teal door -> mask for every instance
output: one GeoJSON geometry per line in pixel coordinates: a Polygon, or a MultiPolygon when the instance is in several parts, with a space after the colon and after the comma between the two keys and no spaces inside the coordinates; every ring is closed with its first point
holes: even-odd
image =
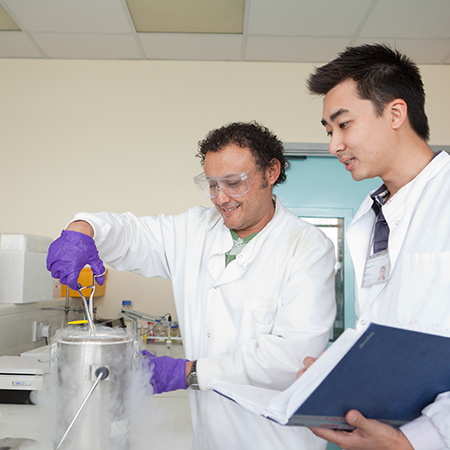
{"type": "Polygon", "coordinates": [[[305,158],[293,158],[287,157],[290,166],[286,169],[287,181],[281,185],[276,187],[274,192],[280,199],[284,206],[301,218],[317,218],[340,219],[343,224],[342,260],[344,308],[344,328],[353,327],[355,322],[354,303],[355,294],[354,287],[354,276],[353,267],[345,239],[345,232],[367,193],[383,184],[379,178],[355,182],[335,156],[309,156],[305,158]]]}
{"type": "MultiPolygon", "coordinates": [[[[337,227],[336,235],[338,240],[336,252],[340,264],[336,268],[336,294],[337,300],[343,302],[343,308],[338,302],[338,310],[342,316],[337,318],[334,332],[331,336],[333,341],[341,329],[353,327],[356,319],[354,308],[355,295],[353,266],[347,245],[345,241],[345,232],[363,200],[370,191],[380,186],[382,182],[379,178],[355,182],[336,157],[328,156],[308,156],[302,159],[288,157],[289,167],[286,172],[288,181],[275,188],[275,193],[286,207],[299,217],[305,218],[321,227],[337,227]]],[[[328,444],[328,450],[339,449],[333,444],[328,444]]]]}

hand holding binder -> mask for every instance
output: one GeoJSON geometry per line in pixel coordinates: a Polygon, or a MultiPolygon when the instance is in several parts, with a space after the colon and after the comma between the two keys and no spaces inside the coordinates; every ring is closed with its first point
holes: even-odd
{"type": "Polygon", "coordinates": [[[390,426],[373,419],[366,419],[362,414],[355,410],[350,410],[345,417],[346,421],[352,426],[355,427],[351,432],[347,431],[321,428],[310,428],[314,434],[347,450],[378,450],[382,448],[385,450],[414,450],[409,441],[401,431],[390,426]]]}

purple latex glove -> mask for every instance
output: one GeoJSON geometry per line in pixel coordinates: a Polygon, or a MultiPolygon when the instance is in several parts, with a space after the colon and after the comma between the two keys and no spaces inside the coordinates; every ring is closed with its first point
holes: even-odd
{"type": "MultiPolygon", "coordinates": [[[[51,273],[53,278],[60,279],[61,283],[68,286],[73,290],[77,290],[79,286],[78,279],[80,272],[86,264],[89,264],[94,274],[99,275],[105,272],[103,264],[99,257],[97,249],[94,240],[89,236],[80,232],[63,230],[59,238],[50,245],[47,257],[47,268],[51,273]]],[[[100,285],[104,284],[105,276],[96,278],[96,282],[100,285]]]]}
{"type": "Polygon", "coordinates": [[[144,349],[141,353],[141,370],[152,373],[150,381],[153,388],[154,393],[159,394],[159,393],[172,391],[180,389],[187,389],[186,380],[186,359],[178,359],[166,356],[157,357],[144,349]]]}

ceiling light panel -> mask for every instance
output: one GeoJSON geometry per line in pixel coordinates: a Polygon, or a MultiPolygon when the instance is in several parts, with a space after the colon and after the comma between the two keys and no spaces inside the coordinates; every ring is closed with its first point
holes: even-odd
{"type": "Polygon", "coordinates": [[[126,0],[137,32],[182,33],[209,33],[232,34],[243,34],[245,0],[126,0]]]}
{"type": "Polygon", "coordinates": [[[9,15],[1,5],[0,6],[0,31],[16,31],[20,30],[20,28],[9,15]]]}

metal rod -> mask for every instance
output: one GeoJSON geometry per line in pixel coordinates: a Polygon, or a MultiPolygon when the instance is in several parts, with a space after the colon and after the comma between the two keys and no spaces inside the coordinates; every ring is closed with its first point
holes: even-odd
{"type": "Polygon", "coordinates": [[[94,292],[95,288],[93,286],[90,297],[89,302],[90,315],[92,319],[92,321],[94,321],[93,304],[93,300],[94,292]]]}
{"type": "Polygon", "coordinates": [[[66,326],[68,322],[69,303],[70,291],[69,293],[70,289],[69,286],[66,286],[66,293],[65,310],[65,321],[64,326],[66,326]]]}
{"type": "Polygon", "coordinates": [[[128,318],[133,320],[134,319],[149,320],[157,322],[161,322],[161,316],[155,316],[133,310],[124,309],[122,308],[120,312],[121,315],[128,318]]]}
{"type": "MultiPolygon", "coordinates": [[[[92,387],[83,402],[72,421],[69,426],[55,450],[59,450],[64,441],[74,424],[88,400],[97,386],[100,381],[104,378],[106,378],[104,372],[100,372],[97,377],[92,387]]],[[[98,370],[97,372],[96,370],[96,376],[97,374],[98,370]]]]}
{"type": "Polygon", "coordinates": [[[85,296],[81,293],[81,289],[83,289],[84,288],[80,288],[78,291],[83,301],[84,307],[85,307],[85,311],[88,322],[89,327],[91,335],[92,336],[96,335],[95,334],[95,330],[93,322],[93,318],[91,317],[89,308],[87,304],[85,296]]]}
{"type": "Polygon", "coordinates": [[[94,320],[93,311],[93,300],[95,289],[95,282],[96,276],[97,275],[93,274],[93,278],[92,287],[89,300],[90,315],[92,319],[92,321],[94,320]]]}
{"type": "Polygon", "coordinates": [[[93,308],[93,300],[95,289],[95,282],[97,277],[105,276],[106,272],[106,269],[102,274],[98,275],[93,274],[93,281],[92,285],[88,286],[80,286],[78,292],[82,298],[85,309],[90,331],[91,336],[95,336],[95,330],[93,314],[94,309],[93,308]],[[89,300],[89,305],[87,305],[86,299],[84,295],[83,295],[81,291],[86,288],[87,289],[91,289],[89,300]]]}
{"type": "Polygon", "coordinates": [[[79,313],[83,313],[85,311],[84,307],[76,307],[74,308],[70,307],[68,308],[64,307],[56,308],[58,307],[51,308],[53,307],[42,307],[41,310],[53,310],[62,311],[66,311],[70,312],[71,311],[79,313]]]}

